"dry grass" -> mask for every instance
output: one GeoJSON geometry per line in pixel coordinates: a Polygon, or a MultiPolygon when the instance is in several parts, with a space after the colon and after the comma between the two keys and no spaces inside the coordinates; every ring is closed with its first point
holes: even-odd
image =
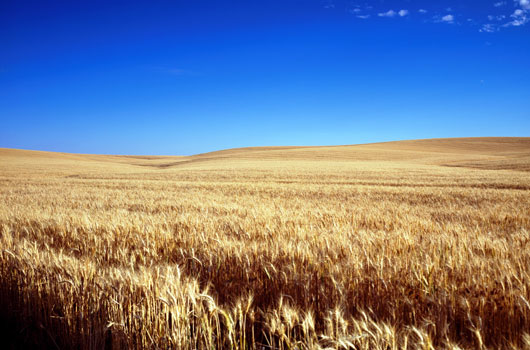
{"type": "Polygon", "coordinates": [[[262,148],[231,150],[188,157],[135,157],[75,155],[0,149],[0,313],[17,329],[17,345],[87,349],[116,348],[237,349],[467,349],[529,349],[530,338],[530,139],[477,139],[427,140],[355,146],[262,148]]]}

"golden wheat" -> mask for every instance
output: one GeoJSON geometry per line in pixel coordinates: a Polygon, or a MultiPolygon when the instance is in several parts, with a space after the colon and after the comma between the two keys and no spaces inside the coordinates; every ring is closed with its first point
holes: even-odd
{"type": "Polygon", "coordinates": [[[74,155],[5,150],[0,151],[0,307],[3,318],[17,330],[19,345],[55,348],[100,349],[104,348],[245,349],[465,349],[528,348],[530,340],[530,184],[528,139],[478,140],[433,141],[342,147],[234,150],[191,157],[123,157],[74,155]]]}

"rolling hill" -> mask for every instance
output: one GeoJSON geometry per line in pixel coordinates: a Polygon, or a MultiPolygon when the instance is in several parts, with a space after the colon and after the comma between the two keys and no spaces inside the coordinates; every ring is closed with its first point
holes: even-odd
{"type": "Polygon", "coordinates": [[[156,169],[175,169],[193,167],[215,168],[221,166],[240,164],[251,161],[284,162],[294,161],[313,162],[318,161],[350,163],[359,162],[377,162],[383,165],[391,163],[444,166],[502,170],[530,171],[530,137],[485,137],[481,138],[456,138],[415,140],[340,146],[309,146],[255,147],[229,149],[188,156],[138,156],[73,154],[0,148],[0,159],[4,165],[22,166],[31,164],[34,168],[53,166],[57,167],[70,166],[74,161],[79,168],[98,168],[113,165],[116,170],[129,171],[146,167],[156,169]]]}

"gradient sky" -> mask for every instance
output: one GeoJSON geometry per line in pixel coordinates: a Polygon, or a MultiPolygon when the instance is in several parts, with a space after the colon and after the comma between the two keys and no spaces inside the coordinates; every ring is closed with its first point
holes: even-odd
{"type": "Polygon", "coordinates": [[[241,1],[40,1],[8,0],[0,2],[0,147],[86,153],[129,154],[191,154],[233,147],[276,145],[335,145],[422,138],[473,136],[530,136],[530,0],[432,1],[249,0],[241,1]]]}

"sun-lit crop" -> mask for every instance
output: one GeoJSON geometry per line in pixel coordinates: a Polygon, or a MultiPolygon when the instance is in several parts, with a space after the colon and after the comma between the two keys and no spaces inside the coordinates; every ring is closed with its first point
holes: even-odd
{"type": "Polygon", "coordinates": [[[0,306],[4,321],[15,329],[18,343],[63,349],[324,349],[529,349],[530,339],[530,148],[524,139],[501,155],[496,153],[501,146],[492,143],[489,150],[453,151],[448,145],[375,146],[246,150],[181,158],[175,157],[157,158],[65,155],[4,150],[0,153],[0,306]]]}

